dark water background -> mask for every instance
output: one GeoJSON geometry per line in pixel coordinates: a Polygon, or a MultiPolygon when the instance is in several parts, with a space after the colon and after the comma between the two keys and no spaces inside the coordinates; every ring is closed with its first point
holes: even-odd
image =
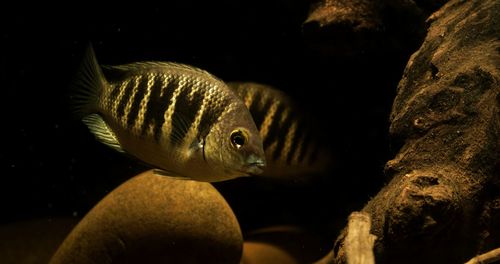
{"type": "Polygon", "coordinates": [[[326,136],[323,142],[332,148],[337,157],[336,165],[330,174],[306,184],[287,184],[251,179],[242,179],[216,184],[233,208],[244,231],[279,224],[299,224],[333,239],[350,211],[358,209],[384,185],[383,165],[393,154],[388,138],[389,114],[398,81],[409,55],[382,48],[353,57],[334,57],[321,55],[309,47],[302,33],[301,23],[306,19],[309,6],[306,1],[239,1],[210,2],[201,4],[195,1],[171,1],[160,6],[124,5],[112,8],[80,5],[49,8],[22,7],[3,11],[0,39],[3,46],[0,57],[1,94],[0,201],[0,224],[40,217],[74,216],[81,217],[103,197],[122,182],[146,168],[98,143],[81,122],[72,118],[67,108],[66,93],[70,79],[76,71],[87,42],[92,41],[99,63],[112,65],[147,60],[174,61],[193,65],[205,69],[226,81],[255,81],[270,84],[285,91],[312,111],[321,122],[319,128],[326,136]]]}

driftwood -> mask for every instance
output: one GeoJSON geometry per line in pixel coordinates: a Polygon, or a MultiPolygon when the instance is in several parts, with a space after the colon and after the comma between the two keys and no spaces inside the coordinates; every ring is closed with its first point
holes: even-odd
{"type": "Polygon", "coordinates": [[[309,14],[303,26],[305,35],[310,44],[324,55],[354,55],[368,51],[397,50],[404,50],[404,53],[416,49],[418,44],[425,35],[425,20],[431,13],[444,4],[446,0],[425,1],[413,0],[321,0],[313,4],[309,14]]]}
{"type": "Polygon", "coordinates": [[[348,224],[345,242],[347,264],[374,264],[373,246],[376,239],[374,235],[370,234],[371,224],[371,220],[369,214],[365,213],[353,212],[349,217],[349,222],[348,224]]]}
{"type": "MultiPolygon", "coordinates": [[[[448,3],[428,19],[430,26],[425,40],[421,47],[410,59],[398,87],[398,92],[392,107],[390,133],[397,145],[401,146],[398,154],[386,164],[385,172],[391,180],[362,210],[372,217],[371,233],[377,236],[375,247],[376,263],[463,263],[473,256],[497,247],[500,243],[500,147],[500,55],[500,2],[493,0],[460,1],[456,0],[448,3]]],[[[319,263],[345,263],[348,231],[344,230],[338,238],[332,252],[319,263]]]]}
{"type": "Polygon", "coordinates": [[[470,260],[464,264],[485,264],[492,263],[496,261],[500,261],[500,248],[498,248],[493,250],[475,257],[470,260]]]}

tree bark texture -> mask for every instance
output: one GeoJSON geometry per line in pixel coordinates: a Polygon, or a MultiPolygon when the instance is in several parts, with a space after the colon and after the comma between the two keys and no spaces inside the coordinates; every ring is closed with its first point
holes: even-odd
{"type": "MultiPolygon", "coordinates": [[[[374,249],[377,263],[462,263],[476,255],[500,246],[500,123],[499,119],[500,107],[500,2],[494,0],[454,1],[448,3],[428,18],[429,27],[426,38],[420,49],[411,56],[399,85],[390,118],[390,134],[400,149],[394,158],[386,163],[385,172],[391,181],[362,209],[372,217],[372,232],[377,238],[374,249]]],[[[345,245],[346,229],[337,239],[333,253],[320,263],[345,263],[345,245]]]]}

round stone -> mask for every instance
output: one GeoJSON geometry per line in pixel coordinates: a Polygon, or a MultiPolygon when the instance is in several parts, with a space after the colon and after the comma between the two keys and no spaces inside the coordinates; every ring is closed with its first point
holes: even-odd
{"type": "Polygon", "coordinates": [[[52,258],[51,263],[238,263],[241,259],[243,240],[240,228],[234,213],[219,192],[209,183],[177,179],[156,175],[150,170],[129,180],[114,190],[96,205],[71,232],[52,258]]]}

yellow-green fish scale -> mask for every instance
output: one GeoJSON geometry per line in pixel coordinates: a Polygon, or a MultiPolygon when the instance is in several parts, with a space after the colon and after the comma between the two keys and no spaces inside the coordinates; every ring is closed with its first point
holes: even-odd
{"type": "Polygon", "coordinates": [[[119,129],[123,130],[132,136],[145,138],[169,145],[174,143],[181,146],[188,146],[223,116],[230,108],[229,94],[222,90],[219,83],[207,81],[202,78],[182,73],[154,72],[131,74],[126,78],[120,81],[110,82],[101,99],[101,108],[119,129]],[[177,131],[180,123],[182,129],[177,131]]]}

